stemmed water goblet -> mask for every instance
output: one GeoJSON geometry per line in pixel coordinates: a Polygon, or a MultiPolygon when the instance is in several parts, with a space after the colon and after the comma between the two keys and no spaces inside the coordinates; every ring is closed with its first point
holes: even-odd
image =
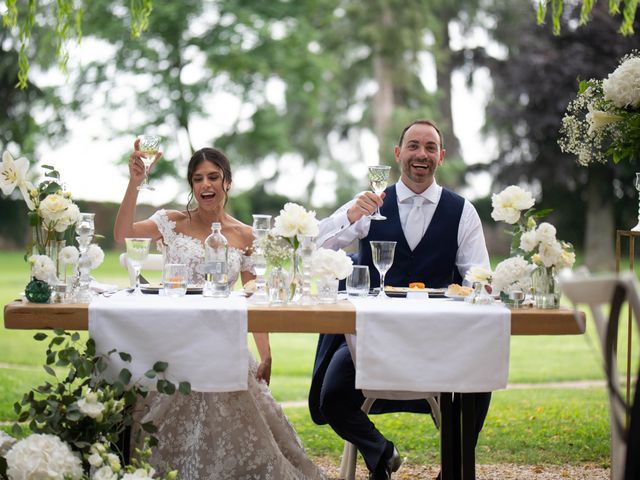
{"type": "MultiPolygon", "coordinates": [[[[377,166],[369,166],[368,171],[368,175],[372,190],[375,194],[379,195],[386,189],[389,177],[390,167],[379,165],[377,166]]],[[[379,206],[377,210],[373,215],[370,216],[371,220],[386,220],[386,217],[380,214],[379,206]]]]}
{"type": "Polygon", "coordinates": [[[265,305],[269,303],[269,299],[266,287],[265,273],[267,268],[263,242],[271,227],[271,215],[266,215],[254,214],[252,227],[255,238],[252,257],[256,274],[256,290],[250,298],[250,303],[261,305],[265,305]]]}
{"type": "Polygon", "coordinates": [[[135,289],[129,294],[134,295],[142,295],[142,292],[140,288],[140,272],[142,265],[148,256],[151,242],[151,238],[125,238],[127,257],[128,260],[134,269],[135,275],[135,289]]]}
{"type": "MultiPolygon", "coordinates": [[[[636,173],[635,176],[634,186],[637,191],[639,192],[639,196],[640,196],[640,173],[636,173]]],[[[639,205],[638,214],[638,223],[630,230],[633,231],[640,231],[640,204],[639,205]]],[[[639,204],[640,203],[640,198],[639,197],[639,204]]]]}
{"type": "Polygon", "coordinates": [[[376,298],[381,299],[389,298],[385,292],[384,281],[385,274],[391,266],[393,262],[396,243],[395,241],[370,241],[373,263],[380,274],[380,288],[379,293],[376,298]]]}
{"type": "Polygon", "coordinates": [[[143,182],[138,186],[138,190],[155,190],[154,187],[150,186],[148,182],[148,172],[159,150],[160,136],[144,134],[139,136],[139,145],[140,157],[143,162],[145,169],[145,176],[143,182]]]}

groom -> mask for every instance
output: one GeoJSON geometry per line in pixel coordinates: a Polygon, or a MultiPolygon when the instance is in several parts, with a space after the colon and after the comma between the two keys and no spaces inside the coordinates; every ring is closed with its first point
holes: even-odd
{"type": "MultiPolygon", "coordinates": [[[[379,287],[379,274],[373,265],[370,246],[370,240],[397,241],[394,262],[385,277],[385,283],[396,286],[407,286],[411,282],[423,282],[429,287],[445,287],[451,283],[461,283],[467,270],[473,266],[489,267],[489,260],[479,216],[470,202],[437,184],[434,174],[444,161],[445,153],[441,133],[433,121],[417,119],[404,129],[394,150],[395,159],[401,170],[401,179],[378,196],[371,192],[364,192],[322,221],[317,242],[319,246],[338,249],[359,238],[359,264],[369,265],[372,287],[379,287]],[[371,221],[370,217],[378,207],[387,220],[371,221]]],[[[385,438],[361,409],[364,397],[361,391],[355,389],[355,369],[344,335],[321,335],[318,343],[309,398],[311,417],[318,424],[329,424],[337,434],[355,445],[363,456],[372,480],[387,480],[400,467],[401,458],[393,443],[385,438]]],[[[415,401],[376,401],[371,413],[382,413],[394,411],[429,412],[429,405],[425,400],[415,401]]],[[[476,441],[489,407],[490,393],[476,394],[476,441]]]]}

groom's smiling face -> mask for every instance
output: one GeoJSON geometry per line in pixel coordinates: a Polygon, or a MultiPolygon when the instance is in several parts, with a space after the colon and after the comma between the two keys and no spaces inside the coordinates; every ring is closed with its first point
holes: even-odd
{"type": "Polygon", "coordinates": [[[415,193],[421,193],[432,184],[437,168],[444,162],[445,150],[441,148],[441,139],[436,129],[432,125],[418,123],[411,126],[405,133],[401,145],[395,147],[395,158],[401,169],[401,177],[404,183],[415,193]]]}

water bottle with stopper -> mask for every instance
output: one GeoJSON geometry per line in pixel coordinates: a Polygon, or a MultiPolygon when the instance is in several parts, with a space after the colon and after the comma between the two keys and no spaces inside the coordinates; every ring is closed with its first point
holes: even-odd
{"type": "Polygon", "coordinates": [[[205,239],[204,245],[205,251],[205,257],[204,272],[205,280],[203,290],[203,296],[208,297],[228,297],[230,292],[229,288],[228,269],[228,244],[227,240],[221,232],[221,225],[218,221],[211,224],[212,233],[205,239]]]}

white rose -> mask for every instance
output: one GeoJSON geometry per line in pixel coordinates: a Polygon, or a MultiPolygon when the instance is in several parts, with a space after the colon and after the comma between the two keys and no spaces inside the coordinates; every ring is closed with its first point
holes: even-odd
{"type": "Polygon", "coordinates": [[[479,282],[484,284],[490,282],[492,274],[491,270],[481,266],[473,266],[466,272],[465,279],[472,283],[479,282]]]}
{"type": "Polygon", "coordinates": [[[556,230],[554,226],[546,222],[542,222],[538,227],[536,231],[536,238],[539,243],[543,244],[547,244],[556,242],[556,230]]]}
{"type": "Polygon", "coordinates": [[[107,461],[109,465],[110,468],[115,472],[119,472],[121,468],[120,458],[116,455],[110,452],[107,456],[107,461]]]}
{"type": "Polygon", "coordinates": [[[90,262],[90,269],[94,269],[101,265],[104,259],[104,253],[102,249],[96,244],[91,244],[88,248],[86,254],[90,262]]]}
{"type": "Polygon", "coordinates": [[[84,397],[77,401],[78,408],[81,413],[100,422],[102,418],[105,408],[104,404],[98,401],[98,395],[94,392],[88,392],[84,397]]]}
{"type": "Polygon", "coordinates": [[[12,437],[2,430],[0,430],[0,457],[5,457],[7,453],[17,441],[17,440],[12,437]]]}
{"type": "Polygon", "coordinates": [[[7,467],[7,475],[10,480],[25,480],[40,479],[63,480],[79,480],[83,477],[82,463],[79,457],[73,453],[70,447],[56,436],[47,434],[33,434],[18,442],[6,455],[7,467]]]}
{"type": "Polygon", "coordinates": [[[38,210],[44,221],[45,225],[51,229],[66,216],[66,212],[72,203],[70,200],[59,194],[49,194],[39,205],[38,210]]]}
{"type": "Polygon", "coordinates": [[[78,206],[74,203],[70,203],[67,209],[56,225],[56,231],[60,232],[64,232],[68,227],[77,223],[80,219],[80,211],[78,206]]]}
{"type": "Polygon", "coordinates": [[[30,257],[29,256],[29,261],[32,265],[31,274],[37,279],[48,283],[52,281],[55,277],[55,266],[52,260],[48,256],[44,255],[35,255],[30,257]]]}
{"type": "Polygon", "coordinates": [[[131,473],[127,473],[122,476],[122,480],[144,480],[151,479],[152,477],[152,473],[149,473],[143,469],[138,469],[134,471],[136,472],[131,473]]]}
{"type": "Polygon", "coordinates": [[[522,234],[520,241],[520,248],[525,251],[529,252],[533,251],[539,242],[537,235],[536,230],[528,230],[522,234]]]}
{"type": "Polygon", "coordinates": [[[77,248],[73,246],[67,246],[60,250],[58,257],[59,262],[65,265],[72,264],[77,264],[79,257],[79,252],[77,248]]]}
{"type": "Polygon", "coordinates": [[[102,457],[98,454],[96,453],[92,453],[87,459],[87,460],[92,467],[97,468],[102,466],[103,465],[103,461],[102,457]]]}
{"type": "Polygon", "coordinates": [[[520,219],[521,211],[527,210],[533,206],[535,202],[531,194],[519,187],[511,185],[498,194],[492,195],[492,202],[493,210],[491,215],[494,220],[499,221],[503,221],[510,224],[514,224],[520,219]]]}
{"type": "Polygon", "coordinates": [[[640,106],[640,83],[638,80],[640,77],[640,58],[632,57],[625,61],[608,76],[603,82],[603,88],[604,98],[610,101],[616,106],[620,108],[632,107],[636,108],[640,106]]]}
{"type": "Polygon", "coordinates": [[[552,242],[546,243],[541,243],[539,248],[539,252],[540,262],[546,267],[550,267],[555,265],[559,263],[563,252],[560,242],[556,241],[552,242]]]}
{"type": "Polygon", "coordinates": [[[117,480],[118,476],[115,472],[113,472],[109,466],[104,466],[93,472],[91,476],[91,480],[117,480]]]}
{"type": "Polygon", "coordinates": [[[572,268],[575,262],[576,257],[574,252],[569,250],[565,250],[563,249],[562,253],[558,262],[557,265],[558,268],[572,268]]]}

